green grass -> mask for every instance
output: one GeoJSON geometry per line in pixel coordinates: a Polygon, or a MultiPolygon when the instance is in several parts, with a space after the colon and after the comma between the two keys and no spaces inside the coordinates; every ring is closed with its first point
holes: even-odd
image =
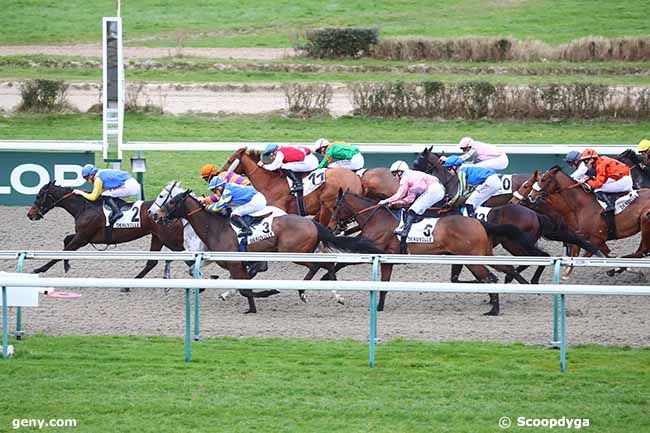
{"type": "MultiPolygon", "coordinates": [[[[520,38],[532,38],[557,43],[589,35],[616,36],[647,34],[646,17],[650,15],[650,4],[645,0],[557,0],[552,2],[540,0],[522,1],[492,0],[411,0],[407,1],[381,0],[370,2],[362,0],[340,1],[278,0],[262,2],[254,0],[188,0],[181,2],[133,0],[123,4],[124,35],[134,45],[169,46],[217,46],[236,47],[247,46],[280,47],[289,46],[289,32],[324,26],[379,26],[384,36],[412,35],[441,37],[510,35],[520,38]],[[187,32],[188,36],[179,40],[177,32],[187,32]]],[[[115,16],[115,0],[69,0],[65,2],[50,0],[5,0],[0,18],[0,40],[7,44],[25,44],[75,42],[98,42],[101,37],[101,16],[115,16]]]]}
{"type": "MultiPolygon", "coordinates": [[[[183,345],[179,339],[127,337],[55,337],[35,336],[17,344],[17,358],[0,363],[4,391],[1,395],[0,430],[11,431],[12,418],[77,419],[76,432],[367,432],[500,432],[497,422],[501,416],[537,418],[589,418],[591,432],[643,432],[649,421],[650,350],[593,346],[570,348],[567,373],[559,374],[558,352],[519,344],[503,345],[488,343],[428,343],[397,340],[378,346],[376,368],[367,368],[367,345],[351,341],[313,341],[278,339],[209,339],[193,346],[193,362],[187,365],[183,360],[183,345]]],[[[513,426],[508,431],[527,431],[513,426]]],[[[52,432],[72,430],[48,428],[52,432]]]]}
{"type": "MultiPolygon", "coordinates": [[[[451,121],[439,122],[406,119],[390,120],[349,117],[303,120],[272,116],[159,116],[137,114],[127,114],[125,122],[125,141],[314,141],[320,137],[358,142],[371,142],[456,143],[461,136],[470,135],[490,142],[509,143],[589,143],[600,144],[627,143],[634,145],[649,134],[650,122],[613,122],[595,121],[533,122],[451,121]]],[[[0,139],[80,139],[99,140],[101,136],[101,118],[96,115],[32,115],[23,114],[0,117],[0,139]]],[[[169,180],[178,179],[198,192],[207,192],[205,185],[199,178],[198,171],[203,164],[210,162],[221,165],[229,155],[223,152],[169,152],[159,151],[145,153],[149,169],[145,175],[146,195],[159,192],[169,180]]],[[[132,156],[127,154],[125,160],[132,156]]]]}

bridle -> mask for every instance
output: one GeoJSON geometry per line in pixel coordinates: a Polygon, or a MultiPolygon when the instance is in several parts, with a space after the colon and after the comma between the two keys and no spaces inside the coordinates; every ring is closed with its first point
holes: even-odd
{"type": "MultiPolygon", "coordinates": [[[[357,220],[358,225],[361,229],[371,221],[380,209],[388,207],[385,205],[380,205],[377,203],[360,210],[356,212],[347,205],[345,203],[345,192],[340,196],[338,197],[335,205],[336,209],[334,213],[334,216],[336,223],[337,230],[341,231],[345,230],[346,226],[355,220],[357,220]],[[340,216],[340,212],[342,209],[351,212],[351,217],[341,220],[340,216]],[[370,214],[363,223],[357,219],[357,216],[368,212],[372,212],[370,214]]],[[[389,213],[394,216],[392,212],[389,213]]]]}
{"type": "Polygon", "coordinates": [[[45,192],[45,196],[43,199],[43,205],[39,205],[38,212],[39,216],[44,217],[46,213],[53,209],[55,207],[61,202],[66,199],[74,195],[74,191],[65,194],[60,198],[54,201],[50,206],[46,208],[45,205],[47,202],[50,194],[50,190],[49,185],[45,192]]]}

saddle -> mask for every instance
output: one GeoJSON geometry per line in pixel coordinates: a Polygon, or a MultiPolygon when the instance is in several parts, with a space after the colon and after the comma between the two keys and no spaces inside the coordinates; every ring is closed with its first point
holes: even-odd
{"type": "Polygon", "coordinates": [[[603,210],[600,214],[604,219],[608,229],[608,240],[617,239],[615,217],[622,212],[639,197],[637,189],[630,192],[609,193],[599,192],[595,193],[597,199],[603,210]]]}
{"type": "Polygon", "coordinates": [[[254,216],[252,215],[247,215],[243,217],[243,220],[251,227],[260,222],[269,216],[274,212],[268,212],[263,214],[254,216]]]}

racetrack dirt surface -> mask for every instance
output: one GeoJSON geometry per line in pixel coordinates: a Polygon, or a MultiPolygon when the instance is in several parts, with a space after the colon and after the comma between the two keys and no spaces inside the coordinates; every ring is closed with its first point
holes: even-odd
{"type": "MultiPolygon", "coordinates": [[[[424,340],[471,340],[547,344],[552,338],[552,297],[536,295],[501,295],[501,316],[487,317],[481,315],[489,309],[484,295],[414,293],[410,294],[389,294],[385,312],[379,314],[379,335],[383,340],[401,337],[424,340]]],[[[216,291],[206,291],[201,298],[201,334],[205,337],[231,336],[286,337],[329,339],[351,338],[359,340],[367,340],[368,320],[368,295],[361,293],[343,293],[346,305],[337,305],[329,292],[311,293],[308,305],[303,304],[295,291],[287,291],[275,296],[257,301],[258,314],[243,315],[248,303],[238,294],[224,302],[218,299],[216,291]]],[[[184,327],[184,292],[179,290],[167,293],[162,289],[136,289],[126,295],[117,289],[70,289],[83,295],[80,299],[55,299],[42,296],[39,308],[24,308],[24,327],[28,334],[41,333],[52,335],[157,335],[182,336],[184,327]]],[[[640,346],[650,346],[650,299],[641,297],[590,297],[570,296],[568,300],[567,336],[570,344],[595,343],[640,346]]],[[[44,220],[33,222],[26,218],[27,207],[0,207],[0,250],[62,250],[62,238],[73,231],[73,218],[60,208],[51,211],[44,220]]],[[[145,263],[125,262],[73,261],[69,277],[132,277],[145,263]]],[[[604,269],[575,269],[569,282],[624,285],[645,284],[637,274],[625,273],[614,278],[606,277],[604,269]]],[[[409,281],[448,281],[449,266],[404,266],[394,268],[394,279],[409,281]]],[[[306,268],[292,264],[270,264],[270,270],[256,278],[303,278],[306,268]]],[[[338,276],[340,280],[369,279],[371,269],[367,264],[343,269],[338,276]]],[[[639,239],[634,237],[613,244],[615,253],[619,255],[635,250],[639,239]]],[[[148,250],[149,239],[118,246],[118,250],[148,250]]],[[[186,265],[180,262],[173,265],[172,276],[178,278],[187,276],[186,265]]],[[[227,279],[226,273],[213,265],[204,268],[204,276],[218,274],[227,279]]],[[[12,272],[15,268],[15,261],[0,261],[0,270],[12,272]]],[[[56,264],[46,276],[63,276],[63,264],[56,264]]],[[[559,245],[544,243],[543,247],[551,254],[561,254],[559,245]]],[[[162,277],[163,265],[159,264],[148,276],[162,277]]],[[[43,262],[26,261],[25,270],[30,271],[43,262]]],[[[547,268],[542,281],[551,282],[552,270],[547,268]]]]}

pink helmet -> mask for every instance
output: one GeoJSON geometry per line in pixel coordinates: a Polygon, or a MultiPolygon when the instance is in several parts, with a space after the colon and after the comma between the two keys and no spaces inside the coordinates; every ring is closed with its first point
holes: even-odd
{"type": "Polygon", "coordinates": [[[472,146],[474,140],[470,137],[464,137],[460,140],[459,145],[459,147],[462,149],[468,148],[472,146]]]}

